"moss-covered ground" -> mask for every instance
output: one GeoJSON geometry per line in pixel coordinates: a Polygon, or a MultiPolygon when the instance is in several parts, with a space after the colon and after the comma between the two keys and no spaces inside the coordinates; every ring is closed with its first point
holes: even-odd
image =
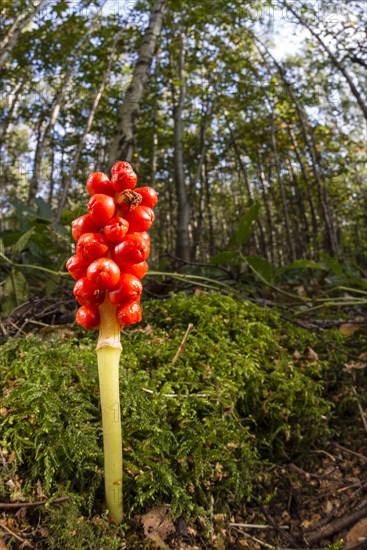
{"type": "MultiPolygon", "coordinates": [[[[233,518],[239,511],[246,520],[246,512],[255,502],[262,506],[277,493],[275,487],[261,495],[258,484],[273,470],[295,463],[298,469],[314,467],[320,451],[335,441],[357,447],[363,439],[363,428],[355,392],[356,387],[363,407],[363,390],[366,384],[365,369],[347,369],[348,357],[341,350],[357,355],[364,352],[367,342],[362,332],[346,335],[335,329],[322,332],[322,337],[282,319],[277,312],[264,309],[248,302],[220,295],[203,293],[195,296],[175,295],[166,301],[145,301],[143,324],[123,332],[123,353],[121,359],[121,388],[124,465],[124,506],[127,519],[121,527],[113,526],[106,516],[103,499],[103,465],[95,342],[95,336],[74,329],[10,339],[0,346],[0,371],[1,501],[7,503],[70,496],[65,503],[22,509],[16,513],[4,508],[2,537],[8,548],[20,548],[24,539],[35,548],[104,549],[163,547],[162,534],[147,538],[136,518],[149,511],[165,506],[177,534],[177,525],[198,521],[201,526],[199,548],[238,548],[225,542],[213,544],[213,518],[233,518]],[[189,323],[194,325],[177,360],[173,361],[189,323]]],[[[175,546],[173,529],[167,528],[167,539],[173,548],[186,548],[181,536],[181,546],[175,546]]],[[[194,537],[190,544],[199,544],[194,537]]]]}

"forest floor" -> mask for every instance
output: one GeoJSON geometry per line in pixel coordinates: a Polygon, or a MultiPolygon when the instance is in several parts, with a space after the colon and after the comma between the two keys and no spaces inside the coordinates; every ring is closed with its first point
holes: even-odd
{"type": "Polygon", "coordinates": [[[104,509],[97,384],[94,367],[93,339],[86,336],[69,321],[73,301],[69,295],[24,305],[1,323],[3,338],[0,344],[0,366],[2,397],[0,412],[0,550],[21,548],[106,550],[139,548],[288,550],[295,549],[367,549],[367,478],[366,363],[367,341],[360,311],[356,325],[339,312],[331,320],[319,319],[320,331],[311,331],[283,320],[278,312],[220,295],[199,293],[193,296],[177,295],[163,301],[151,300],[145,303],[145,324],[126,332],[122,365],[122,412],[124,431],[124,506],[129,512],[122,526],[112,525],[104,509]],[[172,362],[189,322],[194,325],[177,362],[172,362]]]}

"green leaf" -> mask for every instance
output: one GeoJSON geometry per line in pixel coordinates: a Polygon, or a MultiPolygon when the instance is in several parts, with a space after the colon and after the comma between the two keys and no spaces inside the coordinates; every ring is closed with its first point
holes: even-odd
{"type": "Polygon", "coordinates": [[[19,271],[13,268],[8,276],[5,281],[4,285],[4,289],[5,299],[2,305],[2,313],[7,316],[16,306],[22,303],[27,299],[28,295],[28,284],[23,274],[19,271]]]}
{"type": "Polygon", "coordinates": [[[330,256],[326,253],[321,251],[320,255],[322,259],[329,268],[335,275],[339,276],[343,276],[344,272],[342,265],[334,258],[330,256]]]}
{"type": "Polygon", "coordinates": [[[1,258],[7,262],[7,263],[11,263],[11,260],[7,258],[7,256],[5,254],[5,249],[4,244],[2,239],[0,239],[0,258],[1,258]]]}
{"type": "Polygon", "coordinates": [[[238,225],[235,240],[237,244],[242,245],[248,240],[251,234],[252,230],[253,223],[257,220],[259,213],[260,207],[260,203],[254,203],[251,207],[240,219],[238,225]]]}
{"type": "Polygon", "coordinates": [[[270,263],[264,258],[257,256],[246,256],[246,260],[248,264],[254,273],[264,282],[268,284],[271,284],[273,276],[273,269],[270,263]]]}
{"type": "Polygon", "coordinates": [[[52,221],[53,217],[53,213],[48,203],[41,198],[37,198],[36,197],[35,202],[37,205],[37,213],[41,218],[46,219],[52,221]]]}
{"type": "Polygon", "coordinates": [[[325,270],[325,266],[323,264],[310,260],[304,259],[300,259],[302,260],[297,260],[289,264],[277,269],[275,272],[275,277],[277,277],[282,274],[282,273],[292,269],[310,269],[325,270]]]}
{"type": "Polygon", "coordinates": [[[21,235],[21,236],[13,246],[12,251],[15,254],[17,254],[24,250],[35,231],[35,227],[33,227],[27,231],[21,235]]]}
{"type": "Polygon", "coordinates": [[[234,251],[224,251],[219,253],[218,253],[213,256],[210,261],[213,264],[230,264],[238,255],[238,253],[234,251]]]}

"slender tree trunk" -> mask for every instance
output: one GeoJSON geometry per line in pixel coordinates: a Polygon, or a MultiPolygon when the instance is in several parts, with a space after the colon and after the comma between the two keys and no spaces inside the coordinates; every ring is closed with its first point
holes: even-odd
{"type": "Polygon", "coordinates": [[[11,99],[9,102],[9,108],[6,116],[3,120],[2,129],[0,136],[0,145],[5,142],[8,129],[11,122],[15,117],[18,105],[18,101],[23,91],[26,80],[20,80],[15,86],[10,95],[11,99]]]}
{"type": "MultiPolygon", "coordinates": [[[[39,140],[38,140],[34,159],[33,172],[28,198],[28,203],[31,203],[34,199],[38,190],[38,184],[43,154],[46,147],[48,137],[55,126],[70,83],[72,79],[76,64],[77,64],[83,53],[83,46],[94,31],[99,21],[99,16],[98,14],[93,18],[93,22],[89,27],[75,48],[75,54],[73,55],[59,88],[53,99],[48,122],[44,126],[42,134],[39,140]]],[[[106,2],[106,0],[102,3],[102,7],[106,2]]]]}
{"type": "Polygon", "coordinates": [[[1,53],[0,58],[0,69],[4,66],[8,59],[22,31],[47,4],[48,0],[41,0],[41,1],[34,10],[34,11],[24,17],[20,15],[16,18],[13,24],[0,44],[0,49],[1,53]]]}
{"type": "Polygon", "coordinates": [[[56,218],[59,221],[64,207],[66,203],[68,193],[74,177],[75,178],[80,157],[87,137],[92,127],[94,119],[96,113],[108,78],[110,73],[112,64],[114,57],[117,42],[119,38],[119,33],[115,38],[111,53],[110,54],[108,64],[100,84],[94,96],[91,109],[84,129],[73,157],[71,165],[70,174],[66,182],[58,207],[56,218]]]}
{"type": "Polygon", "coordinates": [[[184,73],[185,51],[184,36],[181,28],[179,40],[180,40],[178,58],[178,78],[180,82],[177,102],[174,106],[174,112],[173,116],[174,122],[174,175],[177,203],[177,221],[176,244],[176,257],[186,261],[190,261],[189,223],[190,221],[190,204],[186,188],[184,168],[183,147],[183,112],[186,93],[185,77],[184,73]]]}
{"type": "Polygon", "coordinates": [[[364,100],[360,92],[354,83],[352,78],[345,66],[340,62],[327,45],[319,34],[315,31],[312,28],[302,16],[298,13],[294,9],[288,2],[283,0],[283,4],[298,20],[311,34],[319,43],[322,48],[327,54],[329,58],[332,63],[339,71],[344,77],[348,84],[351,91],[363,113],[367,121],[367,105],[364,100]]]}
{"type": "Polygon", "coordinates": [[[125,93],[124,99],[119,112],[115,133],[110,146],[108,167],[109,169],[116,161],[123,160],[132,161],[136,134],[136,126],[145,89],[148,81],[150,68],[156,48],[157,41],[161,31],[167,0],[154,0],[150,21],[148,27],[145,32],[140,48],[131,81],[125,93]]]}
{"type": "Polygon", "coordinates": [[[205,210],[207,214],[208,220],[208,251],[209,257],[206,259],[208,260],[214,255],[215,251],[214,235],[213,224],[213,213],[211,201],[211,196],[210,191],[209,180],[208,167],[205,159],[204,166],[204,173],[205,195],[205,210]]]}

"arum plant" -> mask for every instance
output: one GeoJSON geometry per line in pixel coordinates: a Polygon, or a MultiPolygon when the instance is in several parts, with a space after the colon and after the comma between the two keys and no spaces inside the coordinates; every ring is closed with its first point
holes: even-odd
{"type": "Polygon", "coordinates": [[[147,232],[154,220],[153,208],[157,202],[157,195],[151,187],[136,188],[137,176],[128,162],[118,162],[111,169],[111,180],[105,173],[97,172],[89,175],[86,185],[91,197],[88,204],[88,213],[72,221],[72,235],[76,243],[76,252],[66,263],[67,270],[75,280],[74,294],[81,307],[77,311],[76,322],[86,329],[92,330],[99,329],[97,355],[103,432],[105,493],[107,507],[110,515],[115,522],[120,523],[123,517],[122,494],[122,437],[120,411],[119,376],[119,362],[121,353],[120,332],[126,326],[139,322],[142,318],[140,298],[143,289],[141,281],[148,269],[146,261],[150,252],[150,238],[147,232]]]}

